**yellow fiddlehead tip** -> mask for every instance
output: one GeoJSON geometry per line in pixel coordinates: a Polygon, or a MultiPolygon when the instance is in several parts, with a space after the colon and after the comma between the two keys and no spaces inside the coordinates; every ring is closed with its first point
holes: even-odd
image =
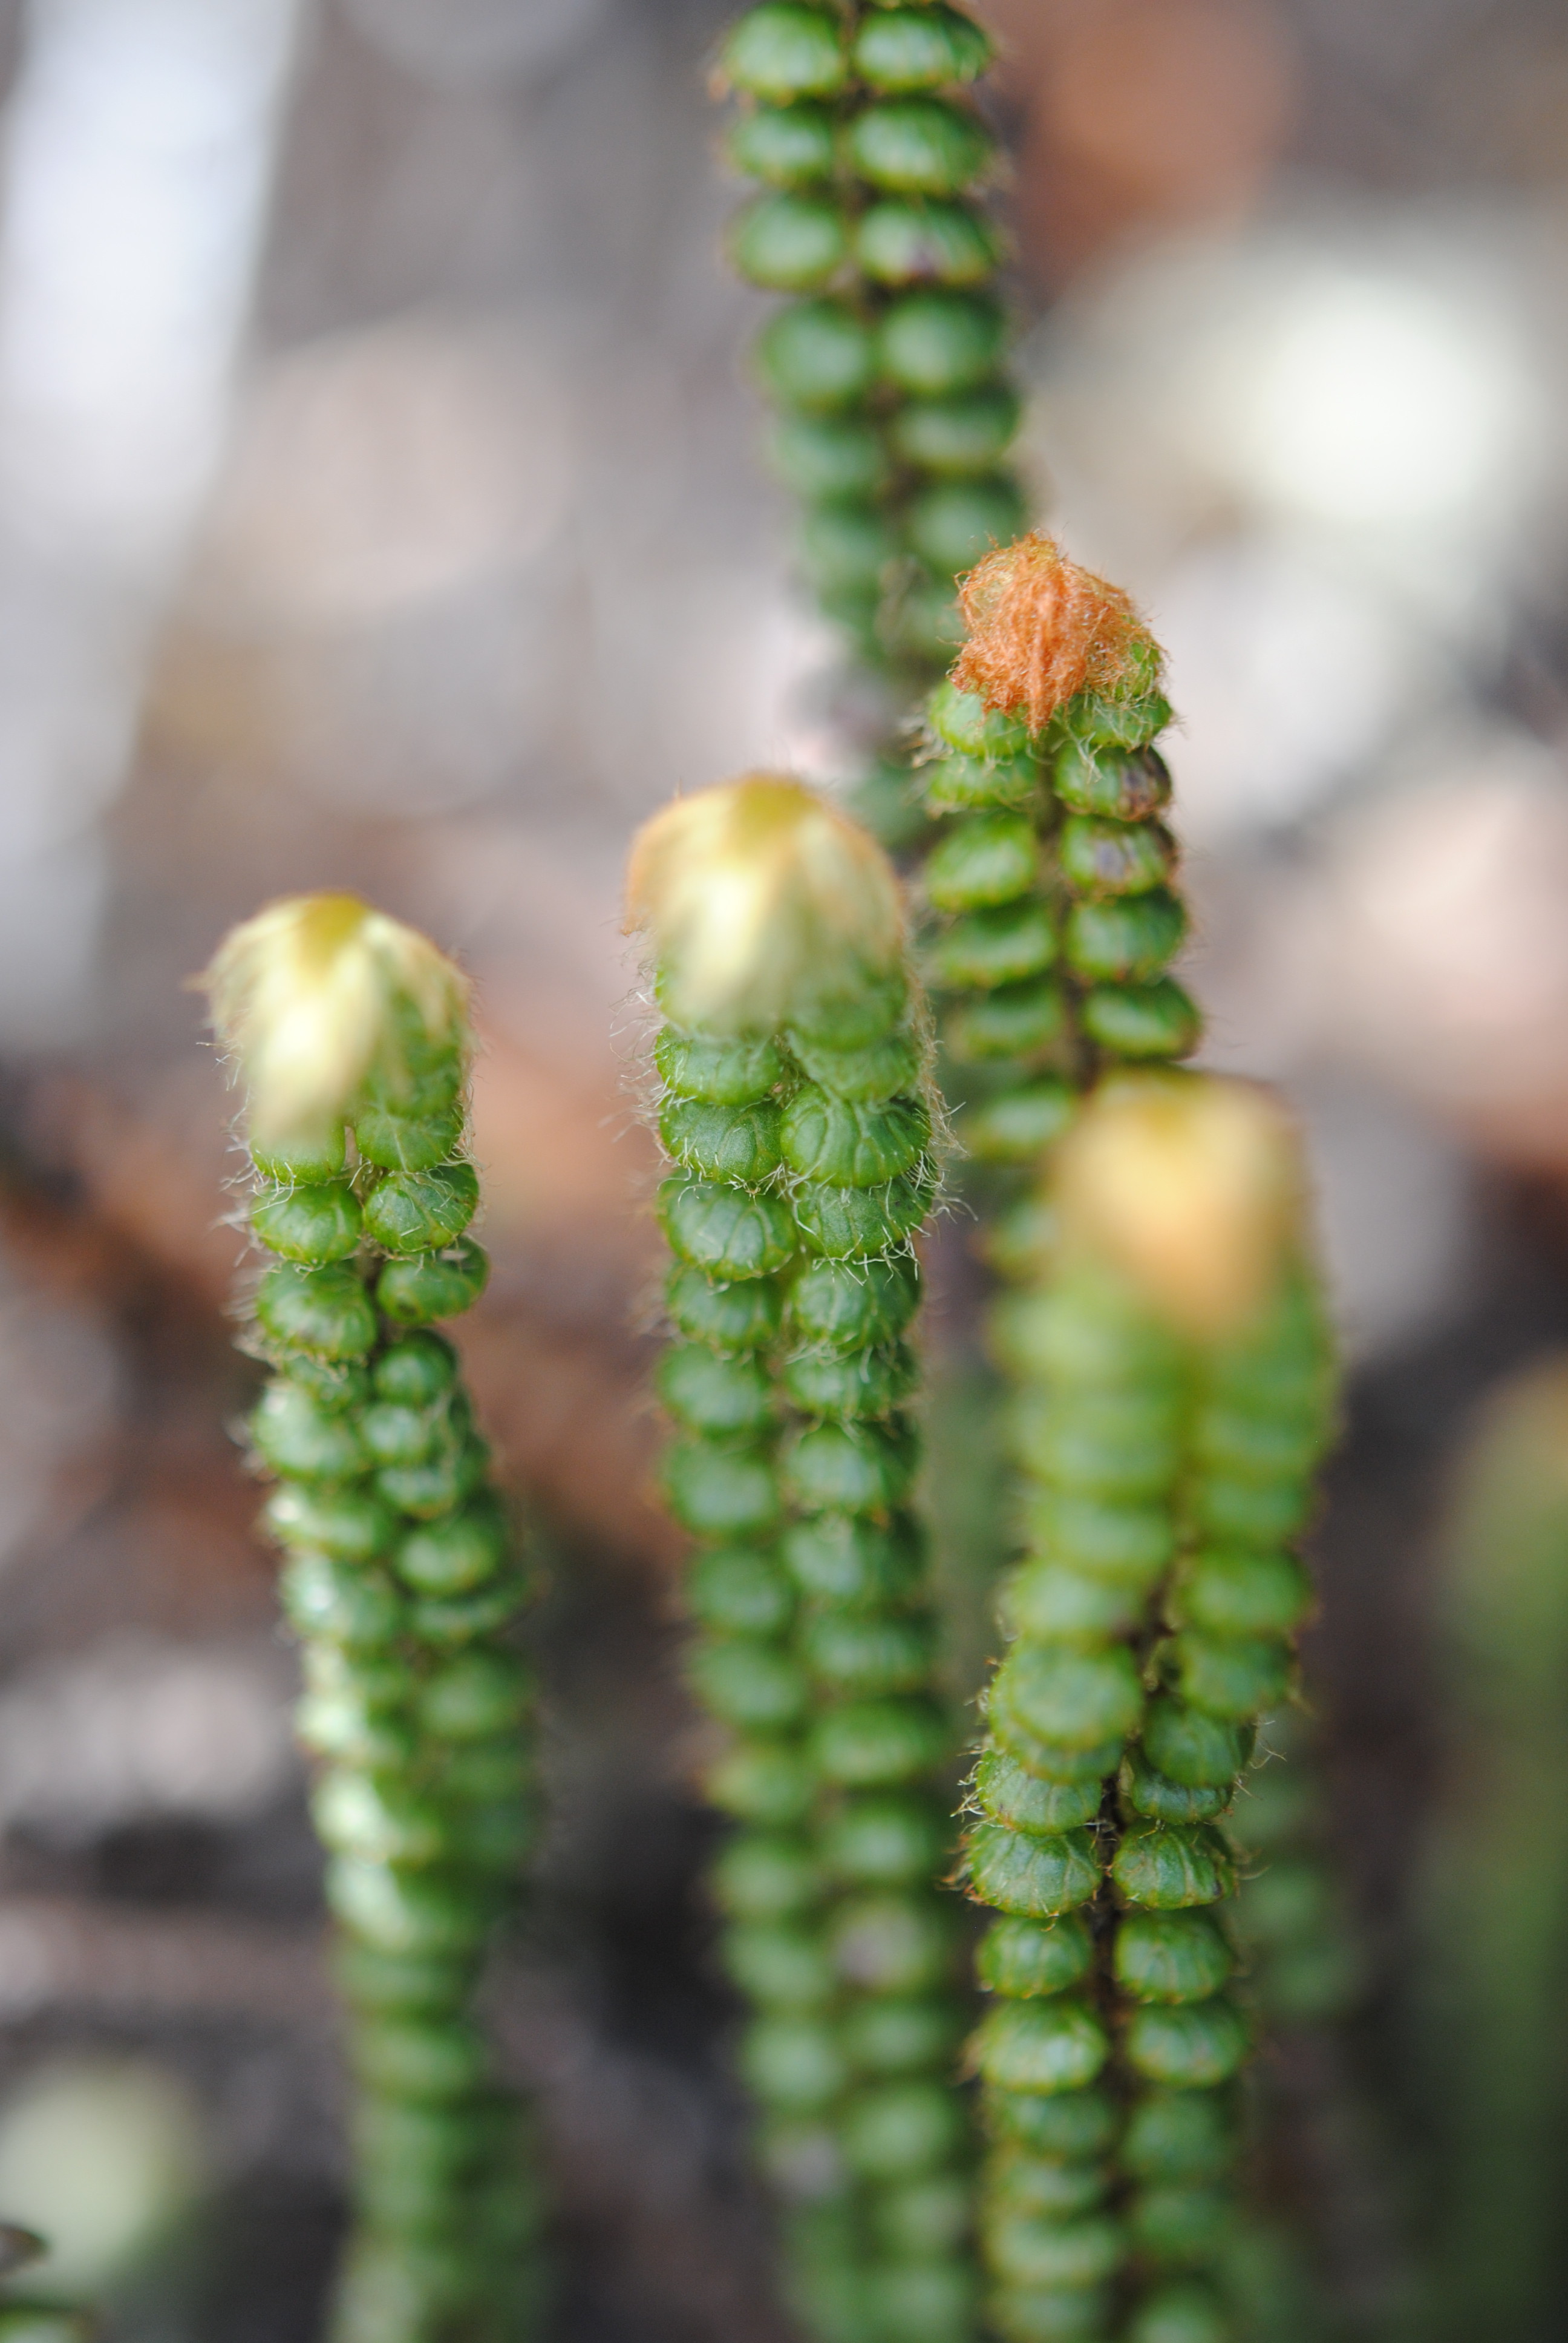
{"type": "Polygon", "coordinates": [[[1207,1075],[1147,1074],[1109,1081],[1089,1102],[1060,1151],[1054,1174],[1064,1243],[1087,1248],[1103,1257],[1183,1331],[1202,1341],[1244,1331],[1266,1305],[1303,1236],[1305,1179],[1298,1134],[1280,1105],[1265,1091],[1248,1083],[1207,1075]]]}
{"type": "Polygon", "coordinates": [[[230,930],[196,985],[206,993],[217,1038],[237,1060],[247,1088],[252,1140],[265,1145],[303,1139],[351,1118],[356,1100],[374,1071],[395,1095],[409,1086],[407,1054],[412,1041],[460,1049],[466,1041],[468,986],[461,972],[422,935],[346,893],[320,893],[281,899],[230,930]]]}
{"type": "Polygon", "coordinates": [[[627,928],[647,936],[657,967],[662,1002],[676,1022],[723,1031],[774,1030],[797,1021],[820,1001],[899,970],[905,935],[897,879],[877,842],[811,789],[789,777],[759,773],[673,801],[643,826],[633,843],[627,884],[627,928]]]}

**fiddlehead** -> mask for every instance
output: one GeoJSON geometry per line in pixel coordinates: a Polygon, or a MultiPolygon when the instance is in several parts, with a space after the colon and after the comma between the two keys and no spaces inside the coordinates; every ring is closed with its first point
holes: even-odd
{"type": "MultiPolygon", "coordinates": [[[[1249,1265],[1247,1202],[1238,1184],[1218,1207],[1233,1290],[1214,1311],[1187,1309],[1190,1402],[1179,1561],[1162,1594],[1161,1632],[1150,1656],[1161,1685],[1147,1712],[1141,1751],[1122,1785],[1123,1839],[1111,1870],[1122,1906],[1112,1960],[1117,1981],[1132,2006],[1121,2048],[1138,2086],[1122,2159],[1136,2177],[1128,2219],[1149,2288],[1130,2331],[1143,2343],[1181,2310],[1193,2334],[1229,2337],[1231,2326],[1219,2278],[1235,2214],[1226,2160],[1224,2092],[1249,2050],[1248,2016],[1226,1983],[1234,1945],[1201,1910],[1162,1910],[1168,1883],[1147,1855],[1174,1803],[1227,1810],[1242,1785],[1260,1719],[1292,1689],[1292,1637],[1312,1607],[1311,1585],[1292,1548],[1304,1525],[1328,1429],[1332,1373],[1320,1303],[1296,1228],[1282,1216],[1271,1262],[1261,1248],[1249,1265]],[[1205,2137],[1201,2151],[1174,2141],[1177,2117],[1205,2137]]],[[[1278,1203],[1292,1172],[1285,1141],[1279,1133],[1274,1199],[1261,1155],[1255,1170],[1257,1204],[1278,1203]]],[[[1268,1133],[1261,1101],[1244,1100],[1261,1140],[1268,1133]]]]}
{"type": "Polygon", "coordinates": [[[950,1730],[936,1700],[921,1526],[911,1507],[919,1364],[910,1339],[920,1283],[912,1245],[934,1192],[932,1110],[925,1013],[908,969],[895,880],[873,842],[796,783],[757,777],[678,803],[645,829],[632,858],[630,917],[648,934],[665,1025],[656,1042],[661,1139],[677,1169],[661,1191],[660,1213],[675,1260],[666,1290],[672,1332],[658,1386],[677,1429],[663,1464],[668,1503],[696,1542],[686,1596],[700,1630],[690,1660],[695,1689],[729,1739],[708,1788],[738,1825],[714,1872],[727,1968],[750,2006],[740,2065],[760,2113],[761,2156],[786,2205],[796,2308],[822,2337],[964,2337],[971,2319],[963,2119],[950,2080],[963,2019],[954,1986],[955,1909],[933,1884],[947,1865],[950,1730]]]}
{"type": "Polygon", "coordinates": [[[311,1805],[323,1842],[355,2082],[356,2229],[333,2331],[346,2343],[508,2343],[530,2330],[538,2287],[538,2200],[520,2109],[498,2087],[471,2002],[487,1946],[513,1903],[532,1836],[531,1672],[511,1633],[528,1590],[453,1349],[432,1322],[467,1309],[485,1284],[486,1256],[467,1234],[479,1192],[464,1145],[469,1040],[466,983],[425,939],[346,896],[280,901],[230,933],[205,979],[219,1038],[236,1054],[247,1092],[251,1231],[274,1259],[255,1290],[248,1341],[274,1371],[248,1427],[257,1465],[276,1480],[263,1519],[285,1552],[282,1603],[304,1650],[298,1735],[318,1762],[311,1805]]]}
{"type": "Polygon", "coordinates": [[[1040,1287],[1003,1305],[999,1338],[1020,1384],[1015,1451],[1026,1473],[1025,1556],[1003,1593],[1012,1644],[987,1694],[988,1744],[976,1775],[968,1866],[971,1892],[1002,1914],[981,1950],[981,1978],[999,1998],[975,2041],[997,2152],[988,2177],[983,2220],[998,2328],[1008,2338],[1101,2335],[1124,2303],[1131,2343],[1230,2336],[1222,2296],[1211,2282],[1232,2227],[1231,2084],[1249,2051],[1249,2020],[1229,1986],[1237,1954],[1222,1912],[1236,1880],[1224,1820],[1251,1753],[1256,1720],[1291,1688],[1292,1638],[1311,1594],[1291,1544],[1302,1525],[1325,1430],[1328,1372],[1322,1327],[1301,1252],[1295,1168],[1288,1132],[1261,1095],[1201,1079],[1122,1077],[1083,1111],[1056,1167],[1056,1256],[1040,1287]]]}
{"type": "Polygon", "coordinates": [[[1121,597],[1035,538],[984,563],[963,588],[970,639],[954,674],[927,703],[927,756],[915,777],[928,811],[941,824],[920,876],[936,923],[928,946],[948,1058],[961,1069],[963,1141],[991,1172],[987,1253],[1024,1292],[995,1314],[995,1348],[1012,1385],[1010,1445],[1024,1478],[1024,1561],[1006,1583],[1001,1613],[1014,1644],[987,1697],[990,1736],[971,1788],[978,1819],[967,1853],[971,1892],[1000,1913],[980,1947],[980,1981],[999,1997],[975,2044],[993,2147],[983,2194],[993,2317],[1007,2338],[1091,2335],[1110,2313],[1111,2284],[1126,2260],[1126,2232],[1111,2207],[1120,2102],[1096,2082],[1111,2056],[1104,1922],[1092,1929],[1082,1907],[1100,1902],[1106,1784],[1144,1709],[1136,1632],[1175,1551],[1170,1512],[1181,1464],[1181,1389],[1177,1346],[1089,1262],[1060,1269],[1050,1292],[1039,1292],[1052,1215],[1029,1176],[1107,1059],[1181,1056],[1196,1041],[1197,1012],[1157,963],[1178,944],[1185,922],[1167,883],[1174,855],[1161,822],[1170,780],[1151,741],[1168,720],[1158,650],[1121,597]]]}
{"type": "MultiPolygon", "coordinates": [[[[995,287],[1002,243],[978,195],[996,168],[995,145],[966,94],[991,60],[990,40],[965,10],[927,0],[908,6],[858,0],[826,6],[766,0],[735,23],[719,54],[719,81],[741,100],[726,145],[731,165],[763,186],[731,225],[730,257],[749,283],[793,297],[763,327],[755,349],[756,374],[778,413],[769,444],[774,469],[801,503],[797,560],[820,608],[845,628],[862,659],[912,691],[941,670],[958,638],[952,581],[990,547],[1013,538],[1026,516],[1008,456],[1020,407],[1006,367],[1007,317],[995,287]]],[[[890,820],[908,829],[907,773],[890,734],[883,768],[890,820]]]]}
{"type": "MultiPolygon", "coordinates": [[[[925,758],[914,776],[927,810],[942,824],[924,860],[920,881],[935,919],[928,950],[948,1058],[965,1070],[960,1133],[970,1154],[994,1167],[1005,1194],[1010,1166],[1030,1166],[1067,1126],[1076,1096],[1111,1066],[1181,1059],[1196,1046],[1201,1022],[1191,1001],[1165,970],[1186,936],[1187,914],[1174,885],[1175,845],[1163,821],[1171,778],[1154,742],[1171,717],[1161,688],[1162,655],[1122,593],[1065,558],[1050,540],[1030,536],[983,560],[961,586],[968,638],[950,677],[927,702],[925,758]]],[[[999,1265],[1007,1268],[1007,1230],[1002,1230],[999,1265]]]]}

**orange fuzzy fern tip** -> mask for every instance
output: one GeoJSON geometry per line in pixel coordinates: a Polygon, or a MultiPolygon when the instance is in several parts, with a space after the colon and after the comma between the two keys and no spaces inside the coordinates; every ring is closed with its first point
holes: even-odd
{"type": "Polygon", "coordinates": [[[960,584],[960,602],[969,638],[952,672],[957,686],[979,695],[989,709],[1026,713],[1030,729],[1039,731],[1063,703],[1084,689],[1113,699],[1149,689],[1158,678],[1161,653],[1124,591],[1068,559],[1051,539],[1033,532],[988,556],[960,584]]]}

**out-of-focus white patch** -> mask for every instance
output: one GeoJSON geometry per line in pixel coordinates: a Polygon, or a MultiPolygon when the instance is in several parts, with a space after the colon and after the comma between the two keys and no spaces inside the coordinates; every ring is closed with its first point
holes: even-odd
{"type": "Polygon", "coordinates": [[[186,2087],[171,2072],[146,2060],[76,2057],[55,2060],[33,2071],[0,2105],[0,2199],[6,2216],[49,2240],[48,2257],[27,2272],[26,2293],[60,2302],[90,2299],[125,2281],[196,2198],[202,2187],[206,2154],[201,2115],[186,2087]]]}
{"type": "Polygon", "coordinates": [[[1180,825],[1194,840],[1217,845],[1295,823],[1387,757],[1412,729],[1462,720],[1477,679],[1502,652],[1513,599],[1552,550],[1568,461],[1562,423],[1561,286],[1545,259],[1543,224],[1498,210],[1414,207],[1363,213],[1305,208],[1239,235],[1191,236],[1137,254],[1068,297],[1039,342],[1030,431],[1055,484],[1053,523],[1074,556],[1130,586],[1170,649],[1180,825]]]}
{"type": "Polygon", "coordinates": [[[1563,463],[1541,315],[1555,290],[1543,280],[1528,220],[1475,211],[1383,210],[1365,216],[1303,211],[1241,235],[1190,236],[1141,252],[1077,290],[1055,317],[1032,366],[1038,397],[1030,432],[1050,470],[1070,549],[1148,589],[1152,572],[1192,542],[1258,525],[1300,528],[1420,590],[1407,562],[1412,545],[1464,538],[1488,570],[1514,558],[1543,518],[1535,500],[1563,463]]]}
{"type": "Polygon", "coordinates": [[[80,1842],[136,1821],[183,1817],[218,1823],[235,1822],[265,1809],[291,1780],[297,1763],[290,1736],[286,1674],[273,1645],[181,1644],[140,1632],[118,1634],[75,1655],[38,1661],[0,1690],[0,1822],[59,1840],[80,1842]]]}
{"type": "Polygon", "coordinates": [[[1179,831],[1192,845],[1220,844],[1238,834],[1289,826],[1353,775],[1391,733],[1417,684],[1435,665],[1432,650],[1412,618],[1349,568],[1278,534],[1259,534],[1200,548],[1161,581],[1155,617],[1180,708],[1180,724],[1163,745],[1173,770],[1179,831]]]}
{"type": "Polygon", "coordinates": [[[0,511],[65,559],[112,558],[135,570],[164,558],[206,484],[225,420],[228,368],[249,292],[249,265],[266,190],[271,135],[291,46],[296,0],[55,0],[29,11],[21,74],[9,106],[0,250],[0,511]]]}
{"type": "Polygon", "coordinates": [[[22,64],[6,100],[0,149],[0,1041],[29,1048],[75,1040],[89,1027],[106,857],[94,826],[119,789],[133,746],[151,628],[224,437],[232,361],[248,299],[293,40],[298,0],[50,0],[25,11],[22,64]]]}
{"type": "Polygon", "coordinates": [[[1344,252],[1301,253],[1269,293],[1257,287],[1231,328],[1194,361],[1188,385],[1191,440],[1214,472],[1232,478],[1264,506],[1338,530],[1485,527],[1498,499],[1513,499],[1537,461],[1540,417],[1522,326],[1504,285],[1426,253],[1374,251],[1358,258],[1344,252]]]}

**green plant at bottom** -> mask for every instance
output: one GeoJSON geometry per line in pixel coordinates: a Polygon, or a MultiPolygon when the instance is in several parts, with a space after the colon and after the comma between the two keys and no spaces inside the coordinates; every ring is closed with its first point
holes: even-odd
{"type": "Polygon", "coordinates": [[[1249,2014],[1231,1988],[1237,1952],[1223,1913],[1236,1879],[1224,1819],[1252,1754],[1256,1721],[1291,1689],[1292,1638],[1312,1597],[1292,1543],[1302,1525],[1326,1426],[1330,1363],[1312,1282],[1302,1255],[1292,1145],[1262,1096],[1201,1077],[1143,1077],[1108,1085],[1084,1111],[1055,1168],[1060,1232],[1047,1275],[1000,1307],[998,1342],[1020,1387],[1015,1449],[1028,1476],[1020,1513],[1024,1555],[1002,1590],[1010,1646],[990,1685],[966,1861],[970,1892],[998,1914],[980,1950],[980,1981],[996,1998],[973,2045],[993,2147],[981,2202],[993,2323],[1010,2343],[1093,2343],[1115,2330],[1133,2343],[1221,2343],[1233,2332],[1222,2271],[1235,2230],[1233,2085],[1250,2049],[1249,2014]]]}
{"type": "Polygon", "coordinates": [[[50,2246],[42,2236],[15,2223],[0,2221],[0,2281],[7,2288],[0,2302],[0,2343],[90,2343],[97,2324],[90,2313],[65,2307],[57,2302],[27,2300],[25,2291],[13,2293],[10,2283],[13,2278],[47,2257],[50,2246]]]}
{"type": "Polygon", "coordinates": [[[0,2343],[91,2343],[100,2331],[91,2314],[63,2308],[55,2305],[17,2299],[0,2304],[0,2343]]]}
{"type": "Polygon", "coordinates": [[[431,1322],[467,1309],[486,1282],[486,1256],[466,1233],[479,1195],[465,1144],[469,1034],[466,982],[425,939],[347,896],[318,895],[279,901],[229,934],[205,978],[216,1029],[246,1084],[250,1231],[274,1259],[253,1292],[246,1338],[273,1371],[247,1429],[258,1467],[276,1480],[264,1523],[285,1550],[282,1603],[304,1650],[298,1735],[318,1761],[311,1807],[327,1851],[327,1896],[337,1923],[336,1973],[350,2017],[356,2221],[332,2328],[339,2343],[510,2343],[532,2331],[539,2288],[538,2195],[525,2112],[498,2081],[473,2002],[488,1946],[514,1905],[533,1835],[532,1675],[512,1634],[528,1591],[453,1348],[431,1322]]]}
{"type": "Polygon", "coordinates": [[[919,1362],[909,1340],[921,1281],[911,1242],[931,1203],[933,1134],[925,1011],[907,968],[896,881],[874,842],[797,783],[757,776],[676,803],[645,829],[633,853],[630,920],[647,934],[665,1024],[655,1043],[661,1141],[676,1166],[658,1203],[674,1261],[666,1291],[670,1338],[658,1387],[676,1430],[662,1467],[669,1508],[697,1542],[685,1584],[699,1634],[689,1662],[695,1690],[728,1739],[707,1775],[709,1795],[738,1825],[714,1868],[725,1965],[749,2006],[740,2066],[760,2114],[760,2154],[784,2204],[792,2300],[809,2330],[833,2342],[966,2337],[973,2320],[966,2122],[952,2077],[965,2017],[954,1980],[960,1907],[934,1884],[950,1865],[954,1734],[938,1699],[923,1530],[912,1507],[919,1362]]]}

